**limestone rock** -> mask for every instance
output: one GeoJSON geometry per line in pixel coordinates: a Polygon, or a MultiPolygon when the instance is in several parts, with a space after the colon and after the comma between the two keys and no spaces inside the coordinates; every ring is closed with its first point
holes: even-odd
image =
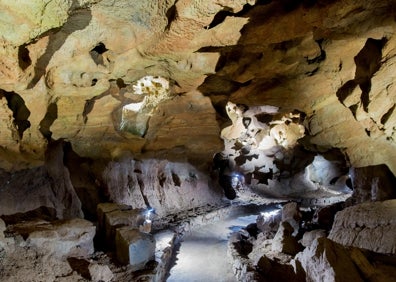
{"type": "Polygon", "coordinates": [[[116,161],[110,162],[103,173],[103,178],[108,188],[110,198],[113,202],[132,206],[134,208],[146,208],[148,203],[156,212],[160,216],[171,213],[175,213],[181,210],[202,206],[212,203],[218,203],[220,194],[210,183],[209,177],[201,172],[191,165],[186,163],[175,163],[164,160],[159,160],[151,159],[139,161],[129,158],[125,158],[120,161],[116,161]]]}
{"type": "Polygon", "coordinates": [[[104,237],[103,239],[107,246],[111,248],[115,247],[116,230],[121,227],[126,226],[133,228],[138,228],[144,223],[145,219],[144,209],[133,209],[129,206],[112,203],[102,203],[98,205],[98,217],[100,221],[99,230],[104,237]]]}
{"type": "Polygon", "coordinates": [[[364,203],[344,209],[336,214],[333,226],[328,237],[332,240],[338,243],[349,246],[353,246],[381,253],[394,254],[396,253],[396,238],[394,235],[396,231],[396,200],[388,200],[383,202],[364,203]]]}
{"type": "Polygon", "coordinates": [[[117,229],[116,236],[116,250],[117,258],[121,263],[126,264],[130,264],[133,270],[134,271],[139,270],[144,268],[147,262],[154,259],[155,255],[155,246],[156,242],[152,234],[140,232],[139,230],[127,227],[122,227],[117,229]]]}
{"type": "Polygon", "coordinates": [[[302,267],[306,273],[306,281],[364,281],[360,275],[349,255],[348,251],[342,246],[326,238],[318,238],[308,247],[302,252],[298,254],[295,259],[302,267]]]}
{"type": "Polygon", "coordinates": [[[19,234],[26,239],[26,245],[35,248],[40,252],[53,255],[57,257],[86,257],[90,255],[94,252],[93,240],[96,230],[95,226],[90,222],[86,220],[77,218],[64,221],[48,222],[44,221],[26,222],[17,224],[10,227],[10,231],[16,234],[19,234]]]}
{"type": "Polygon", "coordinates": [[[9,216],[19,214],[25,214],[36,211],[43,210],[42,217],[52,219],[63,219],[77,217],[82,217],[81,203],[70,181],[68,170],[62,165],[57,165],[50,170],[42,166],[31,169],[21,170],[12,174],[0,174],[1,183],[0,186],[0,214],[9,216]]]}
{"type": "Polygon", "coordinates": [[[113,279],[114,275],[110,269],[107,265],[103,265],[95,263],[91,263],[88,267],[89,272],[91,277],[91,280],[94,282],[98,282],[102,281],[105,282],[109,282],[113,279]]]}
{"type": "Polygon", "coordinates": [[[282,207],[282,222],[287,222],[292,226],[294,230],[292,236],[296,236],[299,230],[300,223],[302,216],[299,210],[299,204],[295,202],[291,202],[286,204],[282,207]]]}
{"type": "Polygon", "coordinates": [[[326,237],[327,235],[326,231],[322,229],[315,229],[317,230],[308,231],[304,233],[302,238],[299,242],[305,247],[309,247],[315,239],[323,237],[326,237]]]}
{"type": "Polygon", "coordinates": [[[115,211],[130,210],[131,208],[130,206],[126,205],[119,204],[113,203],[101,203],[97,205],[97,209],[98,225],[99,231],[103,232],[106,228],[106,214],[115,211]]]}
{"type": "Polygon", "coordinates": [[[286,254],[294,255],[296,254],[302,249],[296,238],[292,236],[293,231],[294,231],[292,226],[287,222],[282,222],[280,225],[278,230],[272,242],[272,251],[277,252],[285,253],[286,254]]]}

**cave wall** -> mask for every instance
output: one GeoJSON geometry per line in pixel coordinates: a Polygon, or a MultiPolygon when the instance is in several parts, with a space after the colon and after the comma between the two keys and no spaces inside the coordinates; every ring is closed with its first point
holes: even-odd
{"type": "Polygon", "coordinates": [[[207,0],[153,1],[126,1],[94,0],[56,1],[34,0],[16,4],[12,1],[1,1],[0,90],[1,132],[0,149],[0,166],[10,171],[42,165],[48,143],[63,138],[70,142],[74,150],[83,157],[112,159],[131,152],[136,156],[156,157],[188,162],[206,168],[214,153],[221,151],[224,146],[218,134],[229,122],[224,109],[228,101],[254,106],[270,105],[278,107],[281,114],[296,110],[305,113],[306,141],[304,145],[309,150],[323,152],[336,147],[345,153],[351,165],[357,167],[384,164],[396,174],[394,131],[396,117],[394,112],[396,92],[393,83],[395,73],[395,26],[393,1],[366,1],[360,4],[353,1],[243,1],[207,0]],[[118,130],[117,112],[130,101],[130,86],[145,75],[163,76],[170,81],[172,97],[152,110],[146,133],[142,136],[124,134],[118,130]]]}

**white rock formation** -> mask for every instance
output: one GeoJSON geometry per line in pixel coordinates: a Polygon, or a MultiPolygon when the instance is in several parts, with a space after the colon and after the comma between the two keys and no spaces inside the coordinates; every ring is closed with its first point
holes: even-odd
{"type": "Polygon", "coordinates": [[[296,266],[300,264],[306,273],[306,281],[310,282],[323,281],[364,281],[360,276],[358,271],[345,248],[342,246],[326,238],[319,238],[312,243],[310,247],[307,248],[296,256],[294,264],[296,266]]]}

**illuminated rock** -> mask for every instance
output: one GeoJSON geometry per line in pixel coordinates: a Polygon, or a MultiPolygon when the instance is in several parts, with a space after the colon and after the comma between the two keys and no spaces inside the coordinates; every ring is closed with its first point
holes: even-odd
{"type": "Polygon", "coordinates": [[[116,243],[116,248],[117,258],[121,263],[130,265],[132,270],[136,271],[144,268],[147,263],[155,258],[155,247],[156,243],[153,235],[148,233],[140,232],[139,230],[126,227],[122,227],[117,229],[115,241],[116,243]]]}

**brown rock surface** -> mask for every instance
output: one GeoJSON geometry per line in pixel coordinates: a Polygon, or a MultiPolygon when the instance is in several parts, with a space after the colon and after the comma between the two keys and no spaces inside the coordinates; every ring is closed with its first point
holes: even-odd
{"type": "Polygon", "coordinates": [[[282,113],[296,109],[307,114],[305,121],[310,148],[325,150],[332,147],[341,148],[355,167],[386,163],[392,172],[396,171],[394,143],[394,86],[395,24],[392,19],[393,1],[367,1],[358,4],[353,1],[313,2],[306,3],[277,1],[155,1],[136,2],[124,1],[78,1],[70,2],[33,0],[21,7],[10,1],[2,2],[1,7],[4,20],[0,28],[2,38],[0,62],[1,88],[8,95],[18,95],[30,114],[24,117],[17,117],[16,111],[1,93],[1,167],[14,170],[36,165],[43,161],[48,139],[67,138],[79,155],[97,158],[116,156],[125,151],[141,154],[160,152],[160,157],[177,158],[182,154],[195,163],[209,160],[214,152],[221,150],[218,125],[212,105],[196,89],[210,97],[215,108],[222,115],[227,101],[255,106],[268,105],[280,107],[282,113]],[[173,98],[159,107],[153,114],[146,136],[141,137],[125,136],[118,128],[116,115],[120,108],[129,102],[126,93],[131,85],[145,75],[163,76],[171,82],[173,98]],[[23,121],[31,123],[27,128],[20,128],[23,121]]]}
{"type": "Polygon", "coordinates": [[[364,203],[344,209],[336,214],[333,226],[328,237],[332,240],[338,243],[349,246],[353,246],[369,250],[380,253],[391,254],[396,254],[396,200],[389,200],[382,202],[364,203]]]}

